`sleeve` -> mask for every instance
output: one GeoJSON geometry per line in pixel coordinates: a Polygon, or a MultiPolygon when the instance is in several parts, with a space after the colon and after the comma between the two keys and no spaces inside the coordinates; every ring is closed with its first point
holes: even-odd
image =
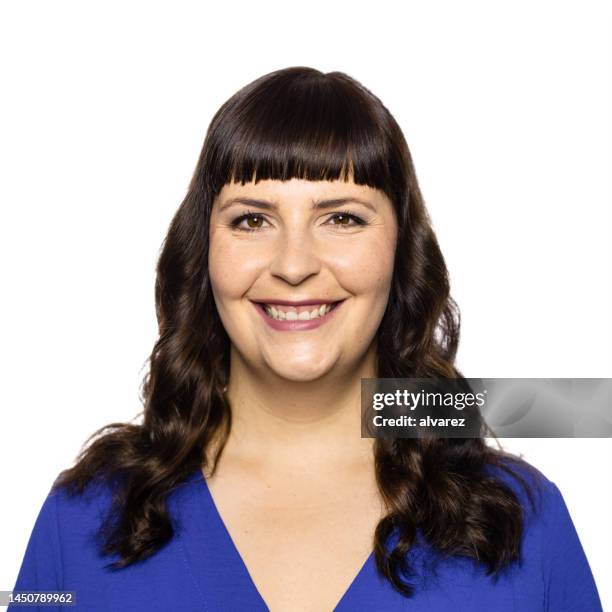
{"type": "Polygon", "coordinates": [[[547,524],[542,535],[543,569],[546,592],[546,610],[550,612],[603,612],[601,603],[595,581],[575,527],[561,492],[555,484],[550,481],[550,506],[547,515],[547,524]]]}
{"type": "MultiPolygon", "coordinates": [[[[57,505],[57,495],[51,491],[47,496],[38,514],[31,532],[13,591],[62,590],[62,567],[59,536],[57,505]]],[[[44,610],[48,612],[55,609],[59,610],[62,608],[46,605],[42,607],[27,606],[29,610],[44,610]]],[[[22,609],[22,606],[15,606],[9,605],[7,610],[22,609]]]]}

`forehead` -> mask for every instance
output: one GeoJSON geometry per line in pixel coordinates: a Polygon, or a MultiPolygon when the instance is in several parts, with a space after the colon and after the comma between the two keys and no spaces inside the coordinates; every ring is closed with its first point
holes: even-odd
{"type": "Polygon", "coordinates": [[[369,200],[375,204],[387,198],[381,190],[364,185],[357,185],[352,180],[314,181],[294,178],[286,181],[269,179],[242,184],[238,182],[225,184],[215,200],[221,205],[229,199],[237,197],[247,197],[265,199],[282,206],[283,202],[311,202],[326,198],[337,198],[354,196],[369,200]]]}

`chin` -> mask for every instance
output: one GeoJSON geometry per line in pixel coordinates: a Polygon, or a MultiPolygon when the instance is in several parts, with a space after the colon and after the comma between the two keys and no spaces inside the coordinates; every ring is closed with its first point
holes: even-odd
{"type": "Polygon", "coordinates": [[[298,382],[309,382],[314,381],[326,375],[332,368],[332,363],[327,367],[323,367],[319,360],[312,363],[302,363],[304,362],[293,363],[288,360],[281,364],[268,364],[268,366],[279,376],[287,380],[298,382]]]}

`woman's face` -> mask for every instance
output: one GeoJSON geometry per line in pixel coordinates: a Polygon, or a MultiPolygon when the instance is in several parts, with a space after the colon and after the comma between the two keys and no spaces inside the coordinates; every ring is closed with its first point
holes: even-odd
{"type": "Polygon", "coordinates": [[[315,381],[334,369],[338,373],[349,373],[364,356],[374,339],[386,307],[392,278],[397,226],[392,203],[382,191],[350,182],[293,179],[288,181],[264,180],[257,183],[230,183],[225,185],[214,202],[210,225],[209,269],[214,298],[220,317],[234,348],[250,368],[259,373],[273,372],[291,381],[315,381]],[[260,302],[273,305],[276,319],[271,317],[260,302]],[[338,305],[327,314],[322,304],[339,301],[338,305]],[[280,304],[284,301],[296,303],[307,301],[309,305],[294,307],[280,304]]]}

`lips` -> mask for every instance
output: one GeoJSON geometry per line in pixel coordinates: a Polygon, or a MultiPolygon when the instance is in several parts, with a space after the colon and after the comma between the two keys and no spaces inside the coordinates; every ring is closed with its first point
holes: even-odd
{"type": "MultiPolygon", "coordinates": [[[[302,310],[308,312],[313,310],[315,305],[331,305],[329,311],[322,315],[311,319],[296,316],[297,310],[295,309],[296,301],[289,305],[295,307],[290,311],[294,314],[287,319],[283,318],[275,318],[265,311],[270,305],[281,304],[282,306],[282,301],[273,299],[268,302],[251,301],[261,316],[271,328],[281,331],[294,331],[314,329],[324,324],[332,318],[338,310],[338,306],[344,302],[346,298],[338,301],[320,300],[311,300],[312,307],[303,306],[302,310]]],[[[301,302],[302,306],[305,303],[301,302]]]]}
{"type": "Polygon", "coordinates": [[[304,320],[304,312],[310,314],[318,311],[320,317],[322,317],[335,308],[336,308],[340,301],[336,302],[320,303],[313,305],[289,306],[279,305],[276,303],[257,303],[257,305],[265,311],[270,316],[272,311],[275,314],[282,314],[283,318],[286,318],[290,320],[295,320],[294,316],[304,320]]]}
{"type": "Polygon", "coordinates": [[[271,310],[275,312],[290,313],[294,313],[299,316],[306,312],[311,313],[319,309],[322,316],[324,311],[333,309],[345,299],[333,301],[328,299],[315,299],[296,301],[285,300],[274,298],[267,299],[249,300],[255,305],[263,309],[269,314],[271,310]]]}

